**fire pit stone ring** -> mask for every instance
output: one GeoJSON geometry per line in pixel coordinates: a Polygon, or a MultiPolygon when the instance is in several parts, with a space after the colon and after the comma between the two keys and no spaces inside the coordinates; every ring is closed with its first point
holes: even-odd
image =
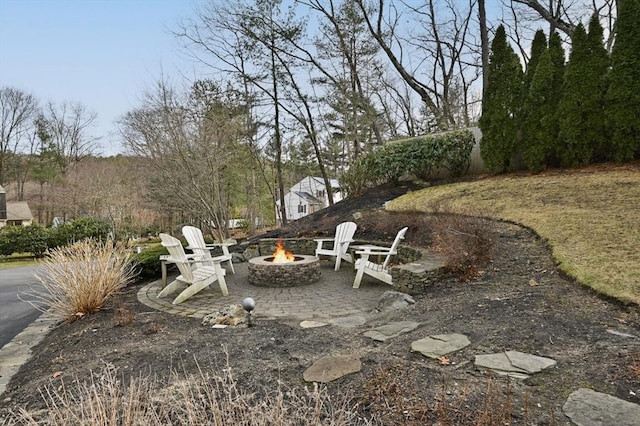
{"type": "Polygon", "coordinates": [[[265,287],[292,287],[310,284],[317,282],[320,278],[320,264],[319,260],[316,256],[302,255],[294,255],[294,260],[290,262],[273,262],[274,256],[267,256],[255,257],[249,260],[248,267],[248,279],[250,284],[265,287]]]}

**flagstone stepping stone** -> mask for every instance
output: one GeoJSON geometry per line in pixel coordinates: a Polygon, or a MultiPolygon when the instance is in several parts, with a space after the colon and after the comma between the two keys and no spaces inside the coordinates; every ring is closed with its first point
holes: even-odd
{"type": "Polygon", "coordinates": [[[475,364],[476,366],[490,369],[498,373],[521,379],[528,378],[530,374],[534,374],[557,364],[556,361],[552,359],[515,351],[507,351],[502,353],[479,355],[475,355],[475,364]]]}
{"type": "Polygon", "coordinates": [[[405,333],[415,330],[420,324],[420,323],[408,321],[403,321],[399,322],[395,322],[380,326],[372,329],[364,333],[365,336],[369,337],[374,340],[383,342],[390,339],[398,336],[405,333]]]}
{"type": "Polygon", "coordinates": [[[348,317],[341,317],[333,319],[329,321],[332,325],[347,328],[354,328],[365,324],[366,321],[364,317],[358,316],[350,316],[348,317]]]}
{"type": "Polygon", "coordinates": [[[328,383],[329,382],[350,374],[360,371],[362,366],[360,359],[358,357],[351,355],[341,355],[337,356],[326,356],[321,358],[316,361],[302,374],[305,381],[310,382],[328,383]]]}
{"type": "Polygon", "coordinates": [[[330,325],[327,323],[309,320],[305,320],[300,323],[300,327],[303,328],[316,328],[326,326],[330,325]]]}
{"type": "Polygon", "coordinates": [[[640,425],[640,405],[625,401],[610,395],[594,391],[590,389],[581,388],[571,394],[563,406],[563,411],[571,420],[575,424],[579,426],[603,426],[607,425],[626,426],[636,426],[640,425]]]}
{"type": "Polygon", "coordinates": [[[435,359],[439,357],[458,350],[459,350],[471,344],[465,335],[453,333],[453,334],[432,335],[426,338],[415,341],[411,343],[411,350],[422,353],[425,356],[435,359]]]}

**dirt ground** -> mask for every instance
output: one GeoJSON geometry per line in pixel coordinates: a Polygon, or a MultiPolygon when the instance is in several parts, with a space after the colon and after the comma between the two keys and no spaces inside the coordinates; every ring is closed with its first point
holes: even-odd
{"type": "MultiPolygon", "coordinates": [[[[327,392],[337,396],[350,396],[363,416],[375,416],[385,424],[433,424],[447,416],[448,424],[477,424],[482,413],[505,411],[504,418],[515,424],[558,425],[571,424],[561,408],[569,394],[583,386],[640,404],[640,317],[637,306],[628,306],[601,297],[558,272],[546,243],[529,230],[513,224],[495,222],[496,239],[491,261],[478,281],[464,283],[453,277],[441,281],[416,298],[416,305],[355,329],[332,327],[302,329],[294,322],[261,321],[253,329],[242,326],[216,330],[200,325],[200,321],[151,310],[137,301],[136,293],[143,282],[128,288],[101,312],[70,324],[58,325],[34,351],[34,357],[14,376],[0,402],[0,413],[21,406],[34,410],[45,408],[39,390],[48,385],[56,387],[75,379],[84,380],[106,368],[115,369],[124,380],[141,375],[153,375],[166,384],[171,381],[170,371],[195,372],[199,369],[217,371],[230,366],[240,386],[253,391],[269,391],[278,386],[294,387],[305,386],[301,374],[319,357],[330,354],[359,353],[363,371],[327,384],[327,392]],[[524,380],[503,378],[474,367],[474,355],[513,350],[554,358],[558,365],[524,380]],[[438,362],[410,351],[411,342],[432,334],[459,333],[467,335],[472,344],[438,362]],[[419,329],[384,343],[373,342],[362,333],[375,326],[400,319],[421,322],[419,329]]],[[[361,239],[391,240],[400,225],[410,224],[406,244],[427,247],[431,244],[428,216],[421,214],[392,215],[378,210],[384,202],[417,187],[409,185],[379,188],[357,200],[349,200],[269,235],[295,236],[331,235],[336,224],[360,211],[358,234],[361,239]]]]}

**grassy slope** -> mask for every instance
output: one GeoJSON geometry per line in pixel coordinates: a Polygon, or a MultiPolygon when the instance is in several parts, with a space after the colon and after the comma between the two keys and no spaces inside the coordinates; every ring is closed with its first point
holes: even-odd
{"type": "Polygon", "coordinates": [[[430,206],[441,201],[449,202],[456,211],[478,210],[489,216],[521,223],[531,228],[550,242],[555,257],[561,269],[581,282],[604,294],[629,302],[640,304],[640,169],[638,163],[624,166],[599,166],[569,171],[556,171],[530,176],[510,175],[429,188],[402,196],[389,204],[388,209],[395,211],[431,211],[430,206]]]}

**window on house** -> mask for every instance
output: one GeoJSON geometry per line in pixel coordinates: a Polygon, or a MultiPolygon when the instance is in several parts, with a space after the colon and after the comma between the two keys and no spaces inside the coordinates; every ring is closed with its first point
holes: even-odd
{"type": "Polygon", "coordinates": [[[316,191],[316,197],[321,198],[319,197],[324,197],[325,195],[325,190],[320,190],[316,191]]]}
{"type": "Polygon", "coordinates": [[[306,213],[307,211],[307,205],[298,204],[298,213],[306,213]]]}

